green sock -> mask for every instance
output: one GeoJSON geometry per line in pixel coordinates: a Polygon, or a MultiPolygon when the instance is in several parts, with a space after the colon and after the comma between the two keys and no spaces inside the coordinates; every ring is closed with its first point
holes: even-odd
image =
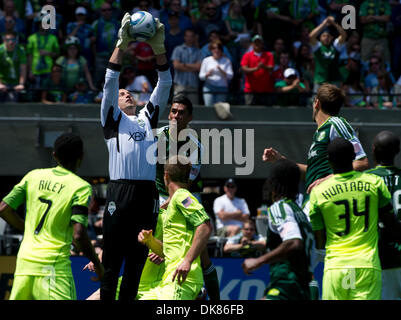
{"type": "Polygon", "coordinates": [[[213,263],[211,262],[207,268],[206,266],[203,270],[203,274],[205,286],[210,300],[211,300],[215,301],[220,300],[220,292],[219,283],[218,279],[217,272],[213,263]]]}

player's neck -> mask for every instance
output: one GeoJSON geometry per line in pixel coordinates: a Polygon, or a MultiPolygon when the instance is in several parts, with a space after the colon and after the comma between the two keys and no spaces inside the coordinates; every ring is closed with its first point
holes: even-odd
{"type": "Polygon", "coordinates": [[[315,118],[315,122],[316,122],[318,128],[327,121],[328,118],[331,117],[330,115],[325,113],[321,111],[317,113],[315,118]]]}
{"type": "Polygon", "coordinates": [[[182,183],[170,182],[168,185],[168,191],[170,198],[172,197],[177,190],[181,188],[185,188],[187,187],[186,185],[182,183]]]}

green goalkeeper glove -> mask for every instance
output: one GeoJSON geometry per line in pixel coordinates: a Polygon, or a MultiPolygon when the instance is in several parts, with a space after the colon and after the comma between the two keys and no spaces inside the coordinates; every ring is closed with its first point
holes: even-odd
{"type": "Polygon", "coordinates": [[[154,36],[150,39],[146,41],[152,48],[153,51],[155,55],[160,55],[165,53],[166,51],[164,44],[165,38],[165,29],[164,24],[161,23],[158,18],[155,18],[156,22],[156,32],[154,36]]]}
{"type": "Polygon", "coordinates": [[[118,32],[118,41],[117,39],[116,47],[120,48],[121,50],[125,50],[130,42],[136,40],[132,38],[131,38],[128,32],[130,23],[131,15],[128,13],[126,13],[123,18],[121,22],[121,26],[118,32]]]}

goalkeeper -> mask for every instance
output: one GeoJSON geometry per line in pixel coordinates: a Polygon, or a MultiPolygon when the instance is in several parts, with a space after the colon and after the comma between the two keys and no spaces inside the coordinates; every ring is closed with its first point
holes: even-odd
{"type": "Polygon", "coordinates": [[[155,161],[147,161],[147,151],[154,143],[154,137],[152,129],[156,128],[159,116],[163,111],[167,104],[172,83],[171,75],[165,54],[164,39],[164,25],[157,20],[157,30],[155,36],[147,41],[155,53],[158,73],[158,82],[146,106],[136,116],[136,102],[131,94],[125,89],[119,89],[119,79],[123,55],[124,51],[130,42],[136,40],[129,36],[128,31],[131,17],[127,12],[122,21],[115,50],[110,58],[106,72],[103,97],[101,104],[101,123],[105,139],[109,152],[109,169],[110,181],[108,185],[107,195],[103,220],[103,237],[104,243],[102,260],[105,272],[100,288],[100,296],[102,300],[114,300],[117,286],[119,272],[124,259],[125,263],[119,297],[120,300],[133,300],[137,294],[139,281],[143,267],[147,257],[147,249],[132,238],[132,234],[137,234],[143,229],[155,229],[158,211],[158,194],[155,183],[156,173],[155,161]]]}

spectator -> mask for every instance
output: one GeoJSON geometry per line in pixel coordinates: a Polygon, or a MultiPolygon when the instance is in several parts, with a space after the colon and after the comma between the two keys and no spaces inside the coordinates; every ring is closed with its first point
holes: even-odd
{"type": "MultiPolygon", "coordinates": [[[[212,30],[209,34],[208,36],[209,42],[204,45],[200,50],[201,50],[202,58],[203,59],[209,56],[212,56],[212,52],[209,48],[211,44],[215,42],[219,42],[222,43],[220,36],[217,30],[212,30]]],[[[233,58],[228,48],[222,44],[223,51],[223,55],[224,55],[230,60],[232,64],[234,63],[233,58]]]]}
{"type": "Polygon", "coordinates": [[[227,43],[227,47],[232,57],[231,61],[233,64],[233,66],[236,73],[239,68],[239,62],[244,52],[243,52],[241,44],[241,35],[248,35],[248,29],[247,31],[246,21],[241,11],[241,3],[237,0],[233,0],[229,6],[228,11],[227,17],[225,18],[225,22],[230,38],[229,42],[227,43]]]}
{"type": "Polygon", "coordinates": [[[65,43],[64,48],[65,53],[56,60],[56,64],[62,66],[63,73],[62,74],[63,81],[66,86],[67,91],[73,91],[80,78],[85,78],[89,85],[90,90],[95,91],[97,90],[93,83],[92,78],[87,65],[86,59],[80,55],[80,42],[78,38],[74,36],[71,36],[66,39],[65,43]]]}
{"type": "Polygon", "coordinates": [[[200,68],[199,78],[204,81],[203,90],[203,97],[205,106],[212,106],[218,102],[226,102],[229,86],[229,82],[233,76],[233,71],[231,62],[228,58],[223,56],[223,47],[221,42],[214,42],[209,45],[209,49],[212,53],[212,55],[203,59],[200,68]]]}
{"type": "Polygon", "coordinates": [[[13,0],[5,0],[3,3],[4,16],[5,17],[0,19],[0,33],[2,33],[7,30],[6,29],[6,17],[10,16],[14,17],[16,23],[13,31],[17,33],[17,34],[20,33],[25,34],[26,30],[26,28],[24,20],[20,18],[17,11],[13,0]]]}
{"type": "MultiPolygon", "coordinates": [[[[342,7],[345,5],[352,5],[355,7],[357,6],[357,2],[361,2],[362,1],[352,0],[329,0],[327,1],[328,5],[327,10],[328,11],[328,15],[333,16],[336,20],[337,21],[342,15],[342,7]]],[[[320,0],[320,2],[324,2],[322,1],[320,0]]]]}
{"type": "Polygon", "coordinates": [[[80,42],[81,54],[86,60],[88,64],[89,69],[92,69],[94,61],[93,60],[93,53],[91,47],[94,43],[95,39],[94,34],[94,30],[92,26],[86,22],[88,11],[83,7],[78,7],[75,11],[76,22],[69,22],[66,29],[67,37],[74,36],[78,38],[80,42]]]}
{"type": "Polygon", "coordinates": [[[273,55],[269,52],[263,50],[263,38],[259,35],[257,35],[252,38],[252,50],[244,54],[241,60],[241,66],[245,76],[244,97],[246,105],[270,105],[273,103],[271,96],[266,94],[274,91],[274,81],[271,74],[274,66],[274,62],[273,55]]]}
{"type": "Polygon", "coordinates": [[[88,91],[88,86],[86,81],[84,78],[80,78],[77,82],[75,86],[76,91],[70,94],[68,98],[69,102],[70,102],[78,104],[86,104],[93,103],[94,101],[94,93],[90,91],[88,91]]]}
{"type": "Polygon", "coordinates": [[[133,14],[138,11],[146,11],[150,13],[151,13],[154,18],[160,18],[160,14],[159,10],[155,9],[152,5],[152,1],[148,0],[140,0],[138,6],[133,8],[132,10],[132,14],[133,14]]]}
{"type": "Polygon", "coordinates": [[[291,37],[294,26],[291,18],[290,17],[289,7],[287,1],[275,0],[262,0],[256,8],[255,17],[254,19],[257,21],[257,33],[262,36],[264,40],[266,45],[274,43],[275,39],[279,38],[283,39],[286,43],[290,43],[292,39],[291,37]]]}
{"type": "Polygon", "coordinates": [[[314,19],[319,15],[318,4],[317,0],[292,0],[289,7],[291,18],[293,19],[293,23],[296,28],[302,27],[306,27],[311,31],[315,26],[314,19]]]}
{"type": "Polygon", "coordinates": [[[334,21],[334,18],[330,16],[324,20],[321,24],[311,31],[310,36],[310,42],[314,55],[315,64],[314,79],[314,90],[316,93],[322,83],[330,83],[338,86],[340,84],[339,61],[339,53],[344,45],[346,40],[347,35],[344,29],[334,21]],[[330,33],[328,27],[333,25],[340,35],[333,41],[333,37],[330,33]],[[316,40],[320,33],[320,41],[316,40]]]}
{"type": "Polygon", "coordinates": [[[255,19],[255,15],[256,11],[255,2],[250,0],[241,0],[241,8],[242,14],[244,17],[246,21],[246,25],[247,29],[248,30],[253,33],[254,31],[256,34],[256,27],[257,25],[255,19]]]}
{"type": "Polygon", "coordinates": [[[360,79],[360,72],[356,71],[351,71],[348,75],[342,87],[345,94],[345,100],[344,104],[348,107],[366,107],[366,94],[365,90],[362,85],[360,79]]]}
{"type": "Polygon", "coordinates": [[[375,45],[379,45],[384,51],[384,62],[390,62],[389,39],[388,41],[387,23],[390,21],[391,9],[390,5],[387,0],[365,0],[361,5],[359,12],[360,22],[363,26],[363,33],[361,45],[361,53],[363,61],[367,61],[371,55],[373,49],[375,45]]]}
{"type": "Polygon", "coordinates": [[[225,254],[228,254],[233,257],[255,257],[263,253],[266,249],[266,240],[260,234],[256,233],[256,229],[255,224],[253,220],[248,220],[243,223],[242,231],[236,235],[228,238],[224,246],[223,250],[225,254]]]}
{"type": "Polygon", "coordinates": [[[310,30],[305,26],[302,26],[300,32],[300,34],[297,40],[292,43],[292,51],[293,55],[295,58],[296,60],[299,50],[299,48],[303,45],[309,45],[309,34],[310,30]]]}
{"type": "Polygon", "coordinates": [[[169,31],[166,31],[165,44],[166,50],[166,54],[168,61],[170,61],[174,48],[184,43],[184,30],[182,30],[179,26],[179,19],[178,14],[174,12],[170,12],[169,15],[168,20],[170,27],[169,31]]]}
{"type": "Polygon", "coordinates": [[[380,71],[385,69],[384,68],[381,59],[378,58],[374,56],[370,58],[369,65],[369,69],[367,74],[364,79],[365,87],[368,93],[370,93],[374,87],[377,87],[379,83],[378,80],[377,76],[380,71]]]}
{"type": "Polygon", "coordinates": [[[62,67],[56,64],[52,66],[50,77],[44,81],[44,88],[41,95],[41,102],[45,104],[58,104],[66,102],[67,95],[65,91],[65,85],[62,79],[62,67]]]}
{"type": "Polygon", "coordinates": [[[28,70],[29,78],[33,83],[33,88],[38,89],[43,87],[44,81],[48,79],[53,65],[53,59],[59,55],[60,50],[57,37],[49,33],[48,29],[43,29],[41,19],[35,17],[35,21],[39,26],[39,31],[28,37],[27,49],[28,59],[28,70]]]}
{"type": "Polygon", "coordinates": [[[314,63],[313,54],[311,48],[309,44],[302,44],[299,48],[296,57],[296,61],[295,65],[300,74],[301,78],[305,85],[306,91],[310,92],[313,86],[314,70],[314,63]]]}
{"type": "Polygon", "coordinates": [[[145,42],[137,42],[135,46],[135,51],[134,51],[137,62],[136,66],[138,75],[144,75],[149,80],[153,87],[157,86],[156,85],[157,79],[157,72],[155,69],[155,55],[150,45],[145,42]]]}
{"type": "Polygon", "coordinates": [[[120,21],[122,17],[121,2],[120,0],[91,0],[91,5],[93,10],[101,13],[103,8],[103,5],[106,4],[110,5],[111,9],[111,16],[113,20],[115,20],[120,21]]]}
{"type": "Polygon", "coordinates": [[[2,36],[6,34],[7,33],[12,32],[14,33],[18,44],[26,44],[26,37],[24,33],[20,32],[16,32],[16,18],[13,16],[5,16],[4,18],[5,30],[2,32],[1,33],[2,36]]]}
{"type": "Polygon", "coordinates": [[[275,65],[278,65],[280,62],[280,57],[281,53],[285,51],[285,43],[283,39],[281,38],[277,38],[274,42],[272,54],[273,54],[274,60],[275,65]]]}
{"type": "Polygon", "coordinates": [[[359,79],[362,72],[362,68],[360,58],[360,54],[357,52],[350,52],[347,56],[347,61],[345,65],[340,67],[340,72],[343,84],[346,82],[348,77],[350,73],[354,72],[359,74],[359,79]]]}
{"type": "Polygon", "coordinates": [[[174,94],[183,93],[191,100],[194,105],[199,104],[198,88],[199,84],[199,79],[198,74],[200,70],[201,60],[201,52],[195,45],[196,37],[195,30],[189,29],[185,31],[183,44],[176,47],[173,51],[171,59],[174,67],[174,94]]]}
{"type": "Polygon", "coordinates": [[[25,50],[23,46],[18,44],[16,34],[12,32],[8,32],[3,35],[3,43],[0,47],[0,102],[18,102],[18,93],[25,89],[25,85],[27,72],[27,58],[25,50]]]}
{"type": "Polygon", "coordinates": [[[380,71],[377,75],[378,82],[378,86],[374,87],[371,92],[373,94],[369,98],[370,105],[375,108],[384,109],[390,109],[396,106],[396,103],[394,97],[394,90],[391,79],[388,73],[384,71],[380,71]]]}
{"type": "Polygon", "coordinates": [[[290,67],[290,56],[288,52],[284,51],[283,50],[280,54],[279,59],[279,63],[274,67],[272,75],[275,83],[278,81],[284,80],[284,71],[288,68],[290,67]]]}
{"type": "MultiPolygon", "coordinates": [[[[45,0],[43,4],[43,6],[48,5],[55,7],[55,13],[56,11],[55,20],[55,27],[51,27],[49,30],[49,33],[55,35],[59,40],[61,43],[64,39],[64,22],[63,15],[60,14],[60,11],[58,7],[58,3],[53,0],[45,0]]],[[[42,8],[41,8],[36,17],[38,18],[42,18],[43,17],[47,14],[45,10],[42,13],[42,8]]],[[[31,33],[36,33],[39,29],[37,24],[33,24],[31,33]]]]}
{"type": "Polygon", "coordinates": [[[150,98],[151,92],[153,92],[153,88],[151,84],[147,78],[143,75],[136,75],[134,67],[126,67],[122,73],[120,78],[126,78],[126,83],[124,86],[126,90],[130,91],[133,95],[135,100],[138,106],[143,106],[148,102],[150,98]]]}
{"type": "Polygon", "coordinates": [[[399,58],[401,55],[401,2],[392,8],[391,17],[391,22],[393,27],[392,50],[392,70],[395,77],[398,78],[401,74],[401,62],[399,58]]]}
{"type": "Polygon", "coordinates": [[[230,36],[227,29],[226,25],[224,21],[218,17],[218,12],[216,4],[212,2],[210,2],[205,5],[205,16],[199,19],[195,26],[196,31],[199,37],[199,46],[204,46],[208,41],[208,37],[209,33],[213,30],[217,30],[223,43],[227,43],[230,39],[230,36]]]}
{"type": "Polygon", "coordinates": [[[112,7],[107,1],[101,5],[100,13],[101,11],[101,17],[93,22],[92,26],[94,30],[94,42],[93,53],[95,57],[95,67],[94,80],[96,87],[102,81],[103,81],[107,64],[110,56],[114,48],[117,38],[117,33],[119,29],[120,25],[119,21],[112,18],[112,7]]]}
{"type": "Polygon", "coordinates": [[[306,105],[304,97],[299,94],[304,93],[306,90],[305,86],[300,80],[295,69],[291,68],[287,68],[283,74],[283,80],[280,80],[275,83],[275,88],[279,95],[277,99],[277,104],[281,106],[295,106],[306,105]]]}
{"type": "Polygon", "coordinates": [[[245,199],[239,198],[235,196],[237,189],[237,185],[233,179],[229,179],[225,182],[224,189],[225,194],[219,197],[214,200],[213,208],[216,219],[216,234],[221,237],[230,237],[238,234],[243,226],[243,222],[249,219],[249,215],[250,213],[245,199]]]}
{"type": "Polygon", "coordinates": [[[180,0],[171,0],[171,1],[168,8],[169,9],[165,8],[160,11],[160,22],[164,24],[165,26],[165,30],[167,33],[170,29],[170,27],[168,19],[169,13],[174,12],[178,14],[179,20],[179,25],[180,29],[184,31],[188,29],[192,29],[193,27],[191,20],[184,12],[182,9],[180,0]]]}

